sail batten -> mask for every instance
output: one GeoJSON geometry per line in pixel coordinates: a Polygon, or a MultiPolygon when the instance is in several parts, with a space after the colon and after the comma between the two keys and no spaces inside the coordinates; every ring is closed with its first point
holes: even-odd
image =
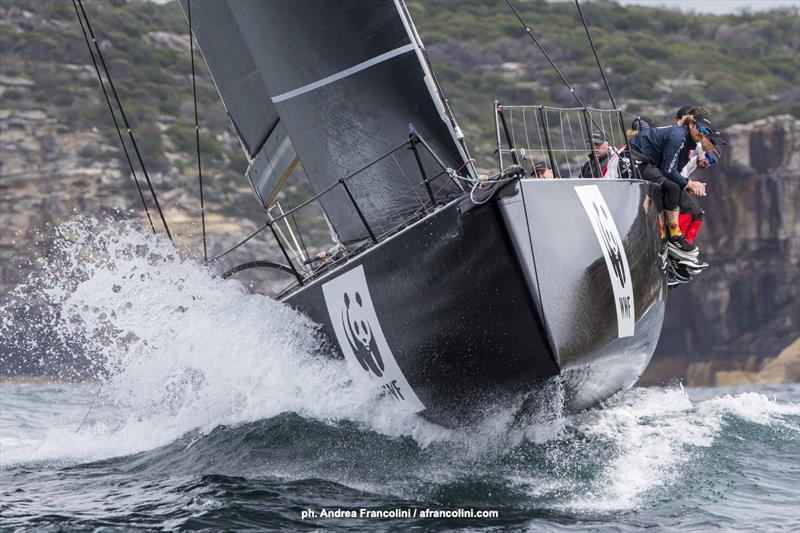
{"type": "Polygon", "coordinates": [[[279,95],[272,98],[273,103],[277,103],[332,83],[370,67],[404,53],[410,52],[415,50],[415,45],[410,43],[375,57],[332,75],[294,90],[279,95]]]}

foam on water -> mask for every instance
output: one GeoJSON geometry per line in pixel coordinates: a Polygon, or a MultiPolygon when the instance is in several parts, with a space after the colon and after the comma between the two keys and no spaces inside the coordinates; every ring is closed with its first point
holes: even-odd
{"type": "Polygon", "coordinates": [[[289,307],[264,296],[247,293],[236,280],[223,280],[195,260],[181,258],[167,240],[139,232],[126,223],[99,222],[91,218],[79,218],[58,228],[52,255],[38,262],[36,273],[12,294],[11,302],[18,307],[28,301],[42,305],[50,311],[41,324],[14,323],[9,313],[1,324],[6,333],[14,328],[30,329],[26,348],[36,350],[36,340],[54,334],[66,342],[79,340],[82,353],[91,354],[90,371],[103,383],[86,425],[76,434],[82,415],[63,418],[38,446],[5,446],[2,462],[64,458],[96,459],[148,449],[170,442],[190,430],[208,431],[221,424],[231,425],[291,412],[319,419],[349,418],[390,433],[420,432],[427,425],[415,417],[400,415],[391,401],[378,396],[373,388],[352,382],[343,362],[319,356],[321,344],[316,325],[289,307]]]}
{"type": "MultiPolygon", "coordinates": [[[[72,397],[57,388],[52,392],[59,409],[49,405],[39,413],[27,403],[4,405],[0,435],[0,466],[43,461],[76,462],[126,455],[171,443],[193,430],[201,437],[220,425],[233,426],[290,412],[323,422],[351,421],[362,429],[390,437],[411,437],[420,450],[444,445],[448,459],[418,467],[418,475],[431,483],[448,483],[489,463],[496,465],[525,447],[567,443],[552,450],[561,464],[581,458],[569,455],[571,449],[600,468],[600,474],[585,482],[561,473],[503,466],[497,474],[535,499],[552,492],[566,493],[553,508],[602,512],[636,508],[653,491],[673,482],[696,451],[714,443],[729,416],[762,425],[782,424],[798,429],[784,417],[800,415],[799,404],[778,403],[757,392],[729,395],[693,403],[682,388],[633,390],[620,396],[605,408],[571,416],[551,416],[516,427],[512,411],[497,412],[481,427],[468,432],[447,430],[396,410],[398,406],[369,386],[352,380],[344,362],[319,355],[322,344],[316,325],[299,313],[267,297],[249,293],[235,280],[223,280],[195,260],[181,258],[167,240],[141,233],[127,224],[79,218],[57,229],[53,254],[39,262],[37,273],[14,292],[7,306],[43,305],[50,312],[37,324],[17,323],[6,313],[0,326],[3,332],[27,330],[28,349],[47,334],[79,344],[80,357],[90,357],[88,367],[102,385],[71,386],[72,397]],[[95,403],[81,431],[75,432],[91,403],[95,403]]],[[[355,478],[349,486],[371,487],[374,491],[397,492],[399,487],[355,478]]]]}
{"type": "Polygon", "coordinates": [[[605,469],[602,486],[588,498],[580,497],[565,503],[563,507],[581,510],[614,511],[639,507],[647,494],[676,480],[682,475],[680,467],[694,456],[699,448],[706,448],[712,445],[723,429],[725,417],[729,416],[761,425],[777,425],[798,428],[796,421],[788,423],[784,416],[800,416],[800,403],[780,403],[762,394],[749,392],[713,398],[702,402],[692,403],[683,387],[663,389],[655,388],[630,391],[617,404],[604,409],[576,416],[576,421],[583,433],[608,437],[614,444],[614,456],[605,469]]]}

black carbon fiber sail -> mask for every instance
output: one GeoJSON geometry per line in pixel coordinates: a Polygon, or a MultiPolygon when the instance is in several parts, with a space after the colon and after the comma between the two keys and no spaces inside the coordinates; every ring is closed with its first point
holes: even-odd
{"type": "MultiPolygon", "coordinates": [[[[389,0],[358,1],[292,0],[273,0],[262,2],[242,0],[212,1],[192,0],[194,32],[228,109],[251,156],[278,122],[285,129],[314,189],[318,192],[403,142],[408,136],[411,123],[447,166],[457,170],[467,158],[422,54],[416,33],[402,3],[389,0]]],[[[429,199],[414,157],[403,150],[364,171],[348,182],[361,210],[376,233],[390,230],[418,210],[429,199]]],[[[343,190],[338,187],[322,198],[323,206],[341,242],[352,243],[366,239],[367,232],[343,190]]],[[[432,184],[440,201],[454,195],[460,190],[445,174],[432,184]]],[[[422,158],[429,176],[442,170],[422,150],[422,158]]]]}
{"type": "MultiPolygon", "coordinates": [[[[251,164],[247,173],[260,200],[266,205],[280,186],[282,181],[294,167],[296,156],[285,128],[281,123],[261,74],[257,69],[253,54],[249,48],[234,17],[228,2],[212,0],[191,0],[192,30],[226,109],[251,164]]],[[[188,17],[188,0],[181,0],[181,4],[188,17]]]]}

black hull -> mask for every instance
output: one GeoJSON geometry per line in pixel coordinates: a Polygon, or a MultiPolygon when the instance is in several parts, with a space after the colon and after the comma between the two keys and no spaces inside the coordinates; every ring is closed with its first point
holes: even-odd
{"type": "Polygon", "coordinates": [[[621,180],[552,180],[519,182],[485,205],[474,206],[468,196],[449,204],[285,297],[285,301],[321,325],[338,355],[347,358],[354,375],[371,379],[427,418],[446,425],[468,424],[480,419],[488,408],[535,389],[552,376],[563,375],[568,410],[584,409],[633,384],[644,371],[655,349],[664,316],[664,280],[660,268],[655,212],[647,206],[647,183],[621,180]],[[575,192],[575,185],[597,185],[611,210],[630,262],[635,318],[633,335],[619,337],[615,300],[601,245],[575,192]]]}

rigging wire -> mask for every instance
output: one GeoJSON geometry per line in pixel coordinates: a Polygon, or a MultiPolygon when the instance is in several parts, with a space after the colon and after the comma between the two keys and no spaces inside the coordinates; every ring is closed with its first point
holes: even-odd
{"type": "Polygon", "coordinates": [[[192,83],[196,146],[199,186],[201,214],[201,221],[203,241],[203,248],[204,260],[208,262],[207,247],[207,241],[204,206],[204,196],[201,158],[198,115],[195,66],[194,55],[194,45],[191,8],[191,0],[187,0],[187,11],[189,27],[190,52],[191,58],[192,83]]]}
{"type": "MultiPolygon", "coordinates": [[[[606,89],[613,108],[618,109],[614,96],[600,61],[599,56],[586,21],[580,6],[579,0],[575,0],[575,4],[587,36],[591,48],[606,89]]],[[[626,132],[622,116],[618,116],[622,133],[626,132]]]]}
{"type": "Polygon", "coordinates": [[[100,394],[105,384],[106,383],[101,383],[95,393],[92,402],[77,428],[76,427],[75,433],[78,434],[86,422],[90,414],[93,410],[99,399],[100,394]]]}
{"type": "MultiPolygon", "coordinates": [[[[551,66],[572,95],[581,108],[587,109],[587,107],[557,66],[539,41],[533,33],[529,25],[516,9],[511,3],[510,0],[504,0],[524,28],[526,32],[531,38],[540,50],[551,66]]],[[[588,118],[597,129],[602,132],[599,126],[593,117],[588,112],[588,118]]]]}
{"type": "Polygon", "coordinates": [[[240,247],[267,228],[271,225],[272,221],[267,221],[250,234],[245,238],[236,244],[232,247],[218,254],[207,261],[209,263],[214,262],[219,259],[227,255],[240,247]]]}
{"type": "Polygon", "coordinates": [[[111,116],[128,164],[149,223],[153,233],[156,233],[155,227],[138,178],[134,169],[132,161],[128,150],[123,138],[119,124],[104,83],[93,51],[75,0],[73,0],[73,5],[86,43],[106,101],[111,116]]]}
{"type": "MultiPolygon", "coordinates": [[[[72,0],[73,5],[99,82],[116,130],[121,145],[152,231],[155,235],[156,230],[140,183],[135,171],[133,163],[123,137],[117,117],[110,99],[91,44],[89,38],[89,33],[103,68],[134,148],[157,209],[168,236],[172,242],[171,235],[150,179],[145,167],[132,131],[128,122],[101,51],[94,34],[87,14],[80,0],[72,0]]],[[[76,429],[74,433],[79,433],[97,404],[101,391],[106,383],[101,383],[94,395],[93,400],[76,429]]]]}
{"type": "Polygon", "coordinates": [[[614,97],[602,66],[595,46],[589,30],[588,25],[585,19],[580,5],[579,0],[575,0],[575,4],[587,36],[591,48],[610,100],[613,108],[617,110],[617,106],[614,97]]]}
{"type": "Polygon", "coordinates": [[[82,0],[73,0],[78,6],[85,22],[99,59],[104,71],[124,124],[134,149],[137,159],[145,177],[146,181],[155,205],[169,240],[174,243],[174,241],[168,226],[151,180],[143,160],[133,132],[124,110],[103,55],[94,33],[89,19],[83,5],[82,0]]]}

